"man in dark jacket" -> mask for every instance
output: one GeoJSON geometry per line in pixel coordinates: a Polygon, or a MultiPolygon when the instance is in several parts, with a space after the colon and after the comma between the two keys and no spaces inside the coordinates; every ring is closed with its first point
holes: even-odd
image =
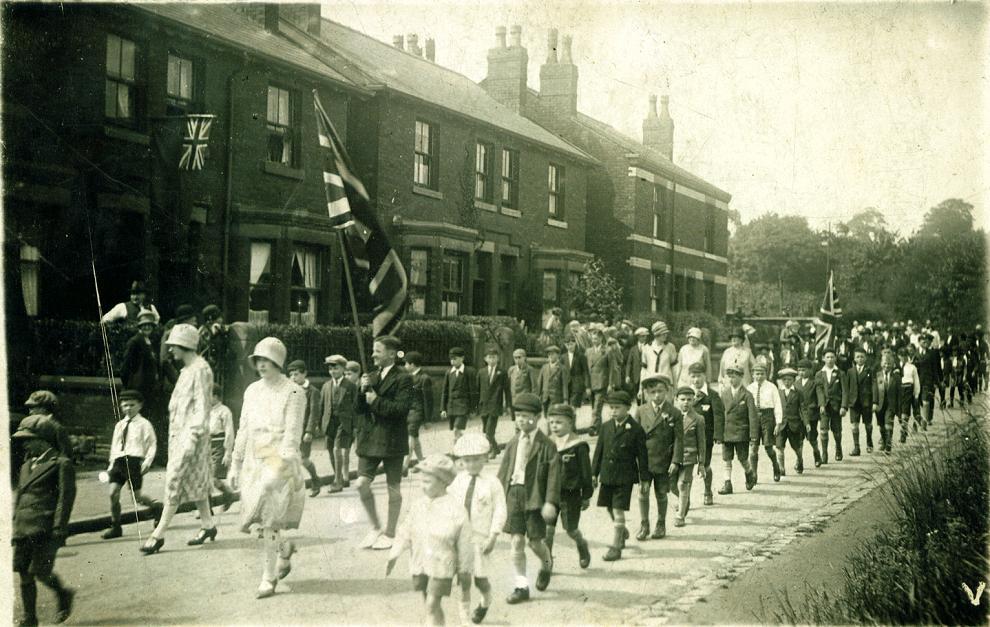
{"type": "Polygon", "coordinates": [[[590,388],[590,381],[587,362],[584,350],[577,343],[576,338],[572,335],[567,335],[564,340],[564,352],[561,356],[561,360],[568,372],[568,385],[569,397],[567,401],[575,410],[581,406],[586,393],[590,388]]]}
{"type": "Polygon", "coordinates": [[[391,548],[402,505],[401,484],[403,459],[408,453],[407,418],[414,394],[412,378],[396,362],[400,341],[393,336],[380,336],[373,344],[373,362],[379,371],[362,375],[360,390],[357,401],[358,413],[363,414],[366,423],[361,430],[357,446],[359,460],[357,489],[372,526],[359,547],[386,550],[391,548]],[[379,466],[384,466],[388,491],[388,506],[387,523],[383,533],[379,520],[371,487],[371,483],[379,466]]]}
{"type": "Polygon", "coordinates": [[[921,390],[920,395],[923,406],[924,418],[927,424],[932,424],[936,387],[942,379],[941,357],[938,350],[931,348],[932,335],[924,333],[919,340],[921,347],[914,362],[918,372],[921,390]]]}
{"type": "Polygon", "coordinates": [[[873,408],[873,372],[868,361],[867,350],[861,346],[857,346],[854,353],[854,365],[847,370],[846,399],[844,406],[848,408],[853,436],[853,449],[851,456],[857,456],[861,455],[859,440],[861,421],[866,432],[867,453],[873,453],[873,424],[872,420],[873,408]]]}
{"type": "Polygon", "coordinates": [[[20,579],[20,589],[24,615],[20,624],[37,625],[36,603],[37,595],[36,579],[56,593],[58,604],[55,622],[64,622],[71,612],[74,591],[65,587],[53,570],[57,551],[63,545],[68,534],[67,528],[76,493],[74,465],[58,448],[56,432],[50,420],[35,414],[24,419],[12,437],[23,441],[28,456],[22,467],[13,510],[13,566],[20,579]]]}
{"type": "Polygon", "coordinates": [[[441,418],[449,420],[449,429],[454,432],[454,441],[458,439],[465,429],[470,415],[476,411],[478,399],[477,380],[477,373],[473,367],[465,365],[465,350],[460,347],[454,347],[449,350],[449,356],[451,367],[445,374],[441,394],[441,418]]]}

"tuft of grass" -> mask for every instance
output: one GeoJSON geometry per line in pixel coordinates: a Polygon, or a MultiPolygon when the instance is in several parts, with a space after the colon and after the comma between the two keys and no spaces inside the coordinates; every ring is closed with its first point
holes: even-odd
{"type": "Polygon", "coordinates": [[[987,624],[990,601],[987,594],[974,606],[961,584],[966,583],[974,594],[980,582],[988,581],[988,512],[990,508],[990,438],[984,418],[970,412],[960,424],[949,424],[944,437],[923,437],[923,445],[879,468],[875,481],[888,484],[884,504],[892,516],[892,523],[874,532],[849,559],[843,570],[843,585],[832,594],[806,586],[803,603],[795,603],[785,592],[776,596],[774,608],[763,607],[763,622],[794,624],[934,624],[967,625],[987,624]]]}

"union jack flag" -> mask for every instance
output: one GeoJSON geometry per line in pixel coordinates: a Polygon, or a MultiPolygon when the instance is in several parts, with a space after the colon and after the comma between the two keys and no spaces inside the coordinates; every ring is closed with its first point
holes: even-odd
{"type": "Polygon", "coordinates": [[[315,90],[313,96],[320,145],[323,155],[325,191],[329,216],[333,226],[343,232],[344,254],[367,280],[366,285],[355,285],[355,289],[364,289],[362,296],[370,301],[373,315],[372,326],[373,336],[393,333],[401,323],[408,301],[408,281],[406,272],[396,251],[389,241],[370,205],[370,199],[361,181],[354,175],[345,149],[315,90]]]}
{"type": "Polygon", "coordinates": [[[208,153],[209,134],[214,116],[210,115],[189,115],[186,121],[186,131],[183,137],[182,150],[178,166],[180,170],[202,170],[208,153]]]}
{"type": "Polygon", "coordinates": [[[834,285],[834,273],[830,270],[825,295],[820,310],[820,316],[815,320],[816,328],[816,354],[821,354],[823,350],[831,345],[833,327],[842,314],[837,292],[834,285]]]}

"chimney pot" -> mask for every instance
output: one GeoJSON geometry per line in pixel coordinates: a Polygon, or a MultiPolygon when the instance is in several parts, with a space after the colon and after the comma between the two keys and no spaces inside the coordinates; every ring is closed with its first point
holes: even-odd
{"type": "Polygon", "coordinates": [[[562,41],[562,52],[561,63],[566,64],[572,64],[571,49],[572,38],[571,35],[564,35],[562,41]]]}
{"type": "Polygon", "coordinates": [[[393,46],[401,50],[404,49],[404,35],[394,35],[393,38],[393,46]]]}
{"type": "Polygon", "coordinates": [[[421,51],[418,44],[418,34],[411,33],[406,36],[407,46],[407,52],[408,52],[416,56],[421,56],[421,51]]]}
{"type": "Polygon", "coordinates": [[[432,62],[435,62],[435,40],[432,38],[427,38],[425,44],[425,55],[426,59],[432,62]]]}
{"type": "Polygon", "coordinates": [[[521,46],[521,35],[522,29],[520,25],[513,25],[510,30],[510,47],[517,47],[521,46]]]}
{"type": "Polygon", "coordinates": [[[657,117],[657,97],[655,94],[651,94],[649,97],[648,117],[654,118],[657,117]]]}
{"type": "Polygon", "coordinates": [[[496,29],[496,36],[498,47],[502,48],[506,48],[506,28],[503,26],[497,26],[496,29]]]}
{"type": "Polygon", "coordinates": [[[558,31],[555,27],[548,30],[548,41],[547,64],[557,64],[557,59],[558,31]]]}

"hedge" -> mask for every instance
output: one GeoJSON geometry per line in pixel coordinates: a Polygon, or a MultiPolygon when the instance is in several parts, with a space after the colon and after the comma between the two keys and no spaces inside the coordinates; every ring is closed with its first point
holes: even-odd
{"type": "MultiPolygon", "coordinates": [[[[108,376],[104,342],[98,322],[88,321],[37,319],[30,322],[31,343],[28,371],[33,374],[53,374],[65,376],[108,376]]],[[[128,341],[136,332],[135,327],[119,324],[109,324],[105,328],[115,374],[128,341]]],[[[160,339],[160,330],[151,337],[156,346],[160,339]]]]}

